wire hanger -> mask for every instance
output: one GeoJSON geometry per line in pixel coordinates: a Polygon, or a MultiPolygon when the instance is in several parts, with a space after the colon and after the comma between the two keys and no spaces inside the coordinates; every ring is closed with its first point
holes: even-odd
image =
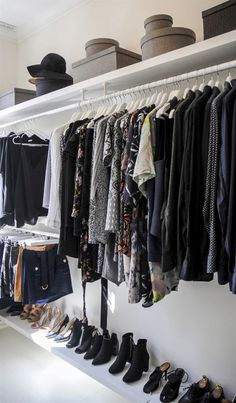
{"type": "Polygon", "coordinates": [[[231,84],[232,78],[230,70],[229,73],[226,79],[226,83],[227,82],[231,84]]]}
{"type": "Polygon", "coordinates": [[[223,86],[220,80],[220,76],[218,68],[217,69],[217,79],[215,83],[215,87],[216,87],[221,91],[223,90],[223,86]]]}
{"type": "Polygon", "coordinates": [[[156,104],[156,108],[157,110],[161,108],[166,102],[168,99],[168,83],[167,78],[164,83],[165,87],[165,92],[164,90],[159,98],[159,102],[154,103],[156,104]]]}
{"type": "Polygon", "coordinates": [[[214,87],[215,83],[213,76],[211,76],[211,78],[208,83],[207,85],[212,88],[214,87]]]}
{"type": "Polygon", "coordinates": [[[192,88],[192,91],[195,92],[198,88],[198,76],[196,71],[195,83],[192,88]]]}
{"type": "Polygon", "coordinates": [[[187,85],[184,91],[183,98],[184,99],[186,99],[187,95],[190,90],[190,84],[188,74],[187,72],[187,78],[186,82],[187,80],[187,85]]]}
{"type": "Polygon", "coordinates": [[[199,87],[199,89],[202,93],[205,87],[206,87],[205,76],[205,72],[204,70],[203,79],[203,80],[199,87]]]}
{"type": "MultiPolygon", "coordinates": [[[[173,99],[175,92],[173,88],[172,91],[169,92],[169,96],[168,97],[168,92],[164,93],[163,98],[162,96],[161,104],[158,105],[158,109],[156,114],[156,118],[160,118],[162,114],[164,114],[169,108],[170,107],[170,103],[171,99],[173,99]]],[[[173,86],[174,82],[174,80],[172,83],[173,86]]]]}

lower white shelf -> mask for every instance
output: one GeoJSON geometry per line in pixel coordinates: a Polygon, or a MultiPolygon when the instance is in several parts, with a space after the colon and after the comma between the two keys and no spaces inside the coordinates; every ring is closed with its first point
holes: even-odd
{"type": "MultiPolygon", "coordinates": [[[[116,375],[112,375],[107,371],[112,362],[99,366],[93,366],[90,360],[88,361],[83,359],[83,355],[78,355],[72,350],[66,348],[64,343],[57,343],[53,340],[45,338],[46,330],[36,330],[31,328],[28,322],[17,317],[8,316],[4,311],[1,311],[0,316],[0,320],[31,340],[38,345],[46,350],[59,357],[66,362],[85,373],[94,379],[130,401],[138,403],[144,403],[148,402],[152,403],[156,402],[160,402],[159,396],[160,392],[154,392],[151,396],[147,395],[143,392],[143,386],[147,381],[151,372],[155,369],[151,367],[149,372],[144,374],[140,380],[132,384],[127,384],[122,381],[122,378],[128,367],[128,365],[121,374],[116,375]]],[[[181,396],[183,392],[181,391],[181,396]]]]}

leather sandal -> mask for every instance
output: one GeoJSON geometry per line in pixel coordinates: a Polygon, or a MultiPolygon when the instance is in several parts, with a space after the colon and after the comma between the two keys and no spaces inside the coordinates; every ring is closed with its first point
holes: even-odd
{"type": "Polygon", "coordinates": [[[177,368],[176,370],[171,373],[168,377],[168,380],[161,392],[160,397],[160,401],[164,403],[168,403],[171,402],[176,399],[179,393],[180,386],[186,373],[184,369],[180,368],[177,368]]]}
{"type": "Polygon", "coordinates": [[[46,306],[44,303],[43,305],[37,304],[38,305],[34,305],[30,312],[29,316],[28,317],[28,321],[31,322],[38,322],[40,319],[46,308],[46,306]]]}
{"type": "Polygon", "coordinates": [[[33,323],[31,326],[31,328],[36,329],[44,328],[42,327],[47,324],[51,319],[52,311],[52,307],[49,307],[48,305],[38,321],[33,323]]]}
{"type": "Polygon", "coordinates": [[[32,309],[32,305],[30,304],[25,304],[23,308],[23,310],[20,314],[20,319],[23,320],[27,319],[29,316],[32,309]]]}
{"type": "Polygon", "coordinates": [[[148,381],[144,386],[143,389],[144,393],[148,393],[148,394],[153,392],[157,389],[158,389],[160,382],[164,376],[167,381],[167,374],[170,367],[170,363],[169,362],[165,362],[160,366],[156,367],[154,371],[151,374],[148,381]]]}

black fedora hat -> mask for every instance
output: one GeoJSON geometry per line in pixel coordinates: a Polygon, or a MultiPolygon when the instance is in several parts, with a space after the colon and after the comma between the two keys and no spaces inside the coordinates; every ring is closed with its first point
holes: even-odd
{"type": "MultiPolygon", "coordinates": [[[[31,76],[35,78],[39,78],[56,79],[61,80],[59,79],[72,81],[73,79],[70,75],[66,74],[66,63],[65,59],[61,56],[57,54],[53,53],[48,53],[42,60],[40,64],[35,65],[27,66],[27,68],[31,76]]],[[[33,83],[34,83],[34,80],[28,80],[33,83]]]]}

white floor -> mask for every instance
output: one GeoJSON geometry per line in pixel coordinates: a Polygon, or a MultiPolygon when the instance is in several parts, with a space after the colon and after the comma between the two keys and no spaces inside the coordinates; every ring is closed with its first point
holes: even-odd
{"type": "Polygon", "coordinates": [[[10,328],[5,328],[0,330],[0,403],[86,403],[128,403],[128,401],[68,364],[36,345],[25,337],[10,328]]]}

